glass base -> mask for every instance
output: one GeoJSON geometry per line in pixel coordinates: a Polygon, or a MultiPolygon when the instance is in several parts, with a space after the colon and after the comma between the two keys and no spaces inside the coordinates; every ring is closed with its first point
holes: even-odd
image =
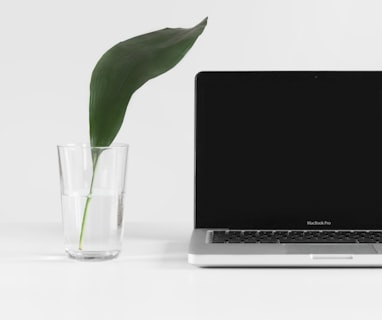
{"type": "Polygon", "coordinates": [[[77,260],[84,261],[99,261],[110,260],[115,258],[119,256],[120,250],[108,251],[72,251],[66,250],[67,253],[69,257],[77,260]]]}

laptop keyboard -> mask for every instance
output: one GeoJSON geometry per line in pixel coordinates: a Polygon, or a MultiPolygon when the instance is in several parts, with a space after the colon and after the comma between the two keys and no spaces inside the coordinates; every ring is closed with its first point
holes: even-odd
{"type": "Polygon", "coordinates": [[[235,231],[213,231],[212,243],[382,243],[382,231],[239,231],[233,230],[235,231]]]}

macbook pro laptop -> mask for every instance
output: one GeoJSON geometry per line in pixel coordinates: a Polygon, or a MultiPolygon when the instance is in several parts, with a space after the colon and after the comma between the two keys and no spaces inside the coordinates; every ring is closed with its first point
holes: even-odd
{"type": "Polygon", "coordinates": [[[195,224],[187,259],[191,264],[208,267],[219,266],[382,266],[382,72],[284,71],[271,72],[201,72],[196,77],[195,198],[195,224]]]}

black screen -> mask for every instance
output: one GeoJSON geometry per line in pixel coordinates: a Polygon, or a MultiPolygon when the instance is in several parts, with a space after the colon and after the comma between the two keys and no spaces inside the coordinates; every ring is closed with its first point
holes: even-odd
{"type": "Polygon", "coordinates": [[[196,79],[196,228],[288,229],[382,229],[382,72],[286,72],[200,72],[196,79]]]}

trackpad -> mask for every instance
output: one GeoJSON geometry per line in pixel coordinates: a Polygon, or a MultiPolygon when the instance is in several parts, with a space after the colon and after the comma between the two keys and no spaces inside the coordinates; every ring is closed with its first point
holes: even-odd
{"type": "Polygon", "coordinates": [[[377,253],[373,245],[367,244],[356,245],[348,244],[289,244],[285,244],[286,254],[373,254],[377,253]]]}

